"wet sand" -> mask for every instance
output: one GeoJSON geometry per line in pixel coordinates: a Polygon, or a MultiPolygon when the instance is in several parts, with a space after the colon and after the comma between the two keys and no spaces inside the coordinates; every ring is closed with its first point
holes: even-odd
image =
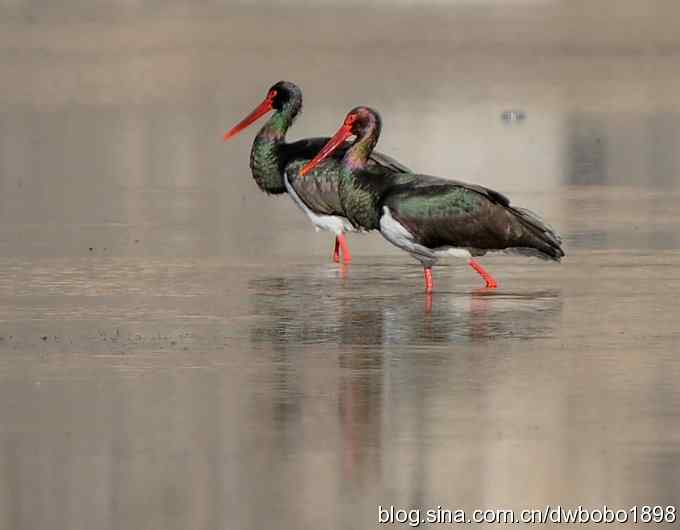
{"type": "Polygon", "coordinates": [[[157,14],[139,2],[125,8],[54,10],[16,3],[3,8],[0,120],[0,528],[69,530],[99,528],[373,528],[377,522],[377,506],[540,509],[546,504],[589,507],[676,504],[680,494],[680,332],[677,297],[680,290],[680,113],[677,8],[661,3],[645,12],[626,2],[611,20],[638,25],[632,37],[615,23],[598,32],[602,19],[568,7],[444,8],[428,11],[378,9],[364,17],[354,40],[328,20],[352,21],[351,10],[310,12],[300,21],[292,10],[166,7],[157,14]],[[482,289],[478,276],[462,262],[450,261],[435,269],[435,293],[430,300],[422,293],[422,270],[374,234],[349,238],[355,261],[347,268],[330,262],[331,236],[315,232],[290,200],[262,195],[248,174],[251,133],[224,145],[220,134],[251,109],[279,77],[299,82],[306,94],[306,109],[290,137],[329,134],[352,105],[371,104],[382,112],[385,124],[380,148],[421,171],[487,184],[545,215],[565,238],[567,257],[561,265],[504,257],[481,259],[501,284],[497,291],[482,289]],[[431,22],[429,35],[407,33],[415,17],[431,22]],[[507,124],[501,117],[508,110],[524,111],[526,120],[507,124]],[[301,26],[313,26],[314,49],[298,33],[301,26]],[[297,22],[292,32],[276,22],[283,14],[297,22]]]}

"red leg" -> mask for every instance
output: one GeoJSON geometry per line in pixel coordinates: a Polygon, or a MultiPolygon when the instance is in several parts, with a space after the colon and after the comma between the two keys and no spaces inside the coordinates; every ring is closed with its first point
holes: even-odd
{"type": "Polygon", "coordinates": [[[337,236],[337,240],[342,253],[344,263],[351,263],[351,257],[348,245],[345,237],[342,233],[337,236]]]}
{"type": "Polygon", "coordinates": [[[497,288],[498,284],[494,278],[475,260],[471,259],[469,262],[469,264],[485,281],[487,288],[497,288]]]}
{"type": "Polygon", "coordinates": [[[340,247],[338,238],[336,235],[334,249],[332,256],[333,261],[337,263],[339,262],[339,257],[340,259],[339,253],[339,249],[340,247]]]}
{"type": "Polygon", "coordinates": [[[425,267],[424,270],[425,287],[426,293],[431,294],[433,291],[433,284],[432,271],[431,267],[425,267]]]}
{"type": "Polygon", "coordinates": [[[433,293],[430,292],[426,293],[426,296],[424,308],[424,312],[427,314],[430,314],[432,310],[432,294],[433,293]]]}

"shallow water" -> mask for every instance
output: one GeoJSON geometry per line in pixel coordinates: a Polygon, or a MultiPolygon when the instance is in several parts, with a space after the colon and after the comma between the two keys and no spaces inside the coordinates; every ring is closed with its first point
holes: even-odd
{"type": "Polygon", "coordinates": [[[0,42],[0,375],[0,529],[178,528],[369,528],[377,525],[377,506],[542,509],[545,504],[590,507],[677,504],[680,494],[680,333],[677,297],[680,290],[680,77],[676,7],[645,11],[630,2],[607,19],[555,4],[389,10],[382,7],[356,21],[348,9],[310,12],[280,8],[183,7],[170,2],[158,13],[142,2],[58,10],[19,2],[3,5],[0,42]],[[385,123],[380,148],[422,171],[475,181],[509,194],[514,203],[540,211],[563,235],[568,256],[561,265],[504,257],[481,259],[501,285],[490,292],[464,263],[452,261],[435,268],[435,295],[426,298],[418,265],[373,234],[349,238],[355,261],[347,267],[330,263],[331,237],[314,232],[290,200],[262,195],[248,174],[249,132],[224,145],[220,134],[248,112],[279,77],[298,81],[306,93],[306,109],[291,137],[331,133],[351,106],[367,103],[381,110],[385,123]],[[429,28],[427,33],[411,32],[415,20],[429,28]],[[310,32],[287,31],[281,20],[310,32]]]}

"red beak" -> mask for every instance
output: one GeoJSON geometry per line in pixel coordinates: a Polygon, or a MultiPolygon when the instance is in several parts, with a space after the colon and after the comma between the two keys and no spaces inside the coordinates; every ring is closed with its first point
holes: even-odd
{"type": "Polygon", "coordinates": [[[351,126],[344,123],[336,133],[324,146],[315,157],[302,168],[300,172],[300,176],[304,176],[314,169],[318,165],[326,159],[340,146],[344,144],[348,137],[352,136],[351,126]]]}
{"type": "Polygon", "coordinates": [[[247,116],[224,135],[224,142],[230,139],[246,128],[272,109],[272,105],[273,97],[269,96],[261,103],[247,116]]]}

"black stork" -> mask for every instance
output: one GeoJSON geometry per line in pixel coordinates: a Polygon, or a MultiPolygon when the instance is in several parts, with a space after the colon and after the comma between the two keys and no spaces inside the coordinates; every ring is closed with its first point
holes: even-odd
{"type": "MultiPolygon", "coordinates": [[[[279,81],[268,90],[266,98],[247,116],[224,135],[224,141],[229,140],[270,111],[275,111],[257,134],[251,147],[250,166],[253,177],[260,189],[269,194],[282,194],[287,192],[305,213],[317,229],[328,230],[336,235],[333,257],[334,261],[339,261],[341,250],[344,263],[349,263],[351,258],[344,232],[357,230],[355,226],[345,218],[337,192],[340,162],[350,143],[338,144],[332,157],[305,179],[299,178],[300,168],[312,159],[328,141],[328,137],[309,138],[290,143],[285,142],[286,133],[302,109],[302,91],[296,84],[286,81],[279,81]]],[[[367,158],[367,167],[376,166],[391,172],[411,172],[408,168],[388,156],[375,152],[367,158]]]]}
{"type": "Polygon", "coordinates": [[[389,173],[385,168],[369,166],[367,162],[378,140],[381,129],[381,119],[377,112],[367,107],[357,107],[348,113],[341,127],[311,162],[307,163],[301,171],[302,177],[332,154],[352,136],[357,138],[344,154],[338,189],[341,204],[346,216],[353,225],[367,230],[378,229],[386,240],[409,253],[423,264],[426,292],[431,293],[433,289],[432,267],[441,256],[452,256],[466,258],[470,266],[480,274],[489,288],[497,288],[497,282],[473,257],[496,251],[537,257],[542,259],[558,261],[564,256],[559,235],[535,214],[525,209],[511,206],[509,199],[497,192],[481,186],[426,175],[389,173]]]}

